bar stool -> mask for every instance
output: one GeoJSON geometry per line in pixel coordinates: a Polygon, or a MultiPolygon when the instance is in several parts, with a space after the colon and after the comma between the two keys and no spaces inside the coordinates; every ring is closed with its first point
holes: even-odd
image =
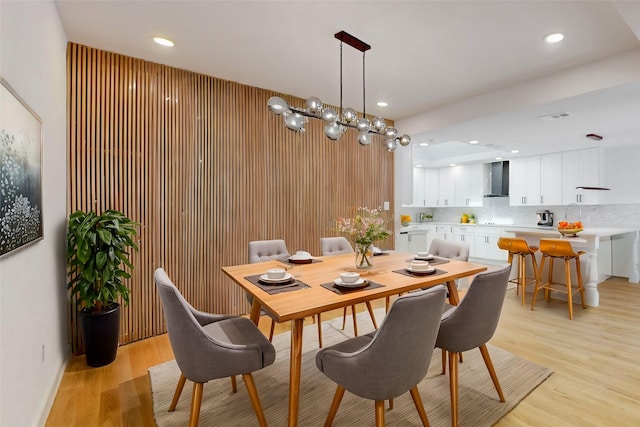
{"type": "Polygon", "coordinates": [[[535,246],[529,246],[525,240],[521,238],[516,238],[500,237],[497,243],[499,248],[508,251],[508,263],[512,264],[514,256],[518,259],[518,272],[517,277],[508,281],[516,284],[516,294],[521,291],[522,297],[522,305],[525,306],[525,291],[527,285],[538,283],[538,268],[535,253],[539,249],[535,246]],[[527,256],[531,256],[531,261],[534,274],[534,278],[526,277],[526,260],[527,256]]]}
{"type": "Polygon", "coordinates": [[[583,309],[586,308],[584,301],[584,290],[582,282],[580,263],[580,256],[587,252],[581,251],[575,253],[569,241],[560,239],[540,239],[540,250],[543,255],[538,276],[539,278],[543,271],[545,260],[549,258],[548,278],[546,283],[541,284],[541,280],[537,281],[530,310],[534,310],[537,294],[540,289],[544,289],[545,295],[545,300],[549,301],[551,291],[566,293],[568,302],[569,314],[570,321],[573,319],[572,295],[579,291],[583,309]],[[565,270],[566,284],[553,282],[553,263],[556,258],[565,260],[565,270]],[[570,260],[575,260],[577,280],[577,287],[572,287],[571,281],[570,260]]]}

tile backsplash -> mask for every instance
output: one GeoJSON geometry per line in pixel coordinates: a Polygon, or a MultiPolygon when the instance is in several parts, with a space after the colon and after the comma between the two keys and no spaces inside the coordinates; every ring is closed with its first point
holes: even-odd
{"type": "Polygon", "coordinates": [[[503,198],[484,198],[482,207],[459,208],[455,207],[447,208],[410,208],[400,207],[396,214],[397,219],[402,214],[411,214],[414,222],[419,222],[420,212],[432,213],[434,222],[459,222],[463,213],[474,214],[478,224],[488,223],[526,225],[536,226],[537,221],[537,210],[548,210],[554,213],[554,226],[557,222],[565,219],[565,213],[568,221],[577,221],[580,217],[585,227],[604,227],[608,226],[623,227],[640,227],[640,204],[549,206],[539,207],[509,207],[509,198],[503,198]]]}

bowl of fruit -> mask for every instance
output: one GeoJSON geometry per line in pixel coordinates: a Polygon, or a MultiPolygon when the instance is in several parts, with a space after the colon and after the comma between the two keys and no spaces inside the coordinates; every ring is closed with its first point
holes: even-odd
{"type": "Polygon", "coordinates": [[[580,221],[574,222],[560,221],[558,224],[558,230],[563,236],[568,237],[576,237],[578,233],[584,230],[583,225],[580,221]]]}

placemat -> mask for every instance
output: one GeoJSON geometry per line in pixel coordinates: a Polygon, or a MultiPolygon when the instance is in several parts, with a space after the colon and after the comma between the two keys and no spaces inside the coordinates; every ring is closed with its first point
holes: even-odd
{"type": "Polygon", "coordinates": [[[342,295],[363,290],[368,290],[377,288],[385,286],[375,282],[368,281],[368,285],[356,288],[348,288],[336,286],[334,282],[325,283],[321,285],[324,288],[337,294],[342,295]]]}
{"type": "MultiPolygon", "coordinates": [[[[431,260],[426,261],[430,264],[433,265],[439,265],[444,264],[449,262],[449,260],[447,259],[439,258],[435,258],[431,260]]],[[[417,260],[413,258],[409,258],[411,259],[406,260],[406,262],[419,261],[423,261],[421,260],[417,260]]]]}
{"type": "Polygon", "coordinates": [[[425,277],[430,277],[439,275],[444,274],[447,272],[439,269],[435,269],[435,272],[430,274],[414,274],[410,272],[409,272],[405,269],[401,269],[397,270],[393,270],[393,272],[414,278],[425,277]]]}
{"type": "Polygon", "coordinates": [[[296,280],[290,283],[279,285],[276,284],[272,285],[264,284],[259,280],[261,275],[245,276],[244,278],[252,283],[257,286],[264,291],[270,294],[275,294],[279,293],[284,292],[294,291],[302,289],[309,288],[310,286],[303,282],[296,280]]]}

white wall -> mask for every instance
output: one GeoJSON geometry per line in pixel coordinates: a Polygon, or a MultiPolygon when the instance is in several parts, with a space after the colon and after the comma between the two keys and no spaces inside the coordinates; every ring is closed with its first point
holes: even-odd
{"type": "Polygon", "coordinates": [[[35,426],[44,424],[69,354],[66,321],[65,232],[66,210],[66,38],[53,1],[6,1],[0,2],[0,74],[43,120],[43,196],[44,240],[1,258],[0,261],[0,426],[35,426]]]}

